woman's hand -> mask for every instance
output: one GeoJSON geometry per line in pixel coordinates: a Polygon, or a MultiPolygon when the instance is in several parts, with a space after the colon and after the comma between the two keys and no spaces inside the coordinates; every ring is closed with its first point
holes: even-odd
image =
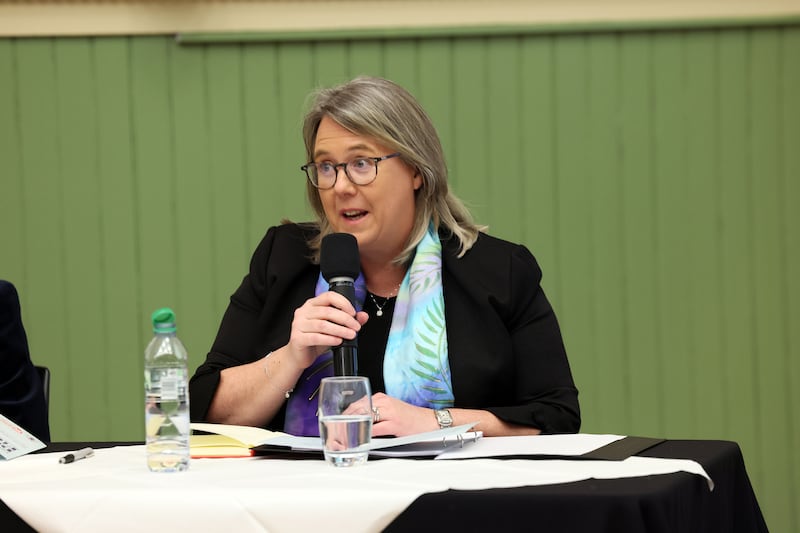
{"type": "MultiPolygon", "coordinates": [[[[372,396],[373,408],[373,436],[402,436],[438,430],[439,428],[433,409],[415,406],[389,396],[383,393],[377,393],[372,396]]],[[[449,410],[453,420],[453,426],[473,424],[472,431],[480,431],[486,436],[534,435],[542,432],[538,428],[513,424],[500,420],[492,413],[487,410],[455,408],[450,407],[449,410]]]]}
{"type": "Polygon", "coordinates": [[[415,406],[382,393],[377,393],[372,396],[373,410],[373,428],[372,435],[377,437],[382,436],[403,436],[437,430],[439,427],[432,409],[428,408],[415,406]]]}
{"type": "Polygon", "coordinates": [[[340,294],[329,291],[308,300],[299,308],[295,310],[289,342],[287,346],[290,356],[300,368],[308,368],[318,356],[333,346],[337,346],[342,343],[344,339],[351,339],[355,338],[362,325],[366,323],[369,315],[362,311],[357,313],[348,299],[340,294]]]}

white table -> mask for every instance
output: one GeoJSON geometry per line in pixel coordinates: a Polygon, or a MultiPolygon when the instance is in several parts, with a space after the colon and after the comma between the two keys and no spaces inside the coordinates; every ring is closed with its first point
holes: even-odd
{"type": "Polygon", "coordinates": [[[696,461],[634,457],[621,462],[595,461],[474,459],[443,461],[404,459],[371,460],[365,465],[352,468],[335,468],[320,460],[292,460],[268,458],[194,459],[186,473],[156,474],[147,471],[143,446],[120,446],[96,450],[94,457],[66,465],[57,464],[62,453],[33,454],[0,464],[0,499],[31,526],[40,531],[233,531],[381,531],[421,494],[456,489],[475,489],[517,487],[568,482],[591,478],[616,478],[685,471],[708,477],[696,461]]]}

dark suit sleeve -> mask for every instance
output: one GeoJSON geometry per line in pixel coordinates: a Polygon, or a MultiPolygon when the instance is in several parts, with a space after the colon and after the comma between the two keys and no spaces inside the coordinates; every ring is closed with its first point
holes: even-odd
{"type": "Polygon", "coordinates": [[[253,348],[257,335],[260,330],[259,323],[266,297],[266,265],[272,252],[276,234],[276,228],[270,228],[256,249],[251,259],[249,271],[233,295],[225,312],[215,340],[205,362],[198,368],[190,381],[190,402],[191,420],[196,421],[204,421],[220,381],[220,373],[223,369],[247,363],[255,359],[253,348]]]}
{"type": "Polygon", "coordinates": [[[22,323],[20,306],[17,291],[11,283],[0,280],[0,413],[21,426],[44,442],[49,442],[50,436],[47,405],[45,401],[41,380],[30,358],[26,334],[22,323]]]}
{"type": "Polygon", "coordinates": [[[445,235],[443,242],[443,283],[447,324],[449,359],[456,407],[487,410],[505,422],[537,428],[546,433],[562,433],[577,432],[580,426],[578,398],[556,316],[541,286],[542,273],[534,257],[524,246],[481,234],[471,249],[462,257],[457,257],[457,241],[445,235]]]}
{"type": "MultiPolygon", "coordinates": [[[[310,263],[307,241],[313,230],[293,223],[270,228],[256,249],[251,259],[249,271],[231,298],[220,325],[217,335],[204,363],[198,368],[190,381],[190,408],[192,421],[204,421],[219,384],[221,371],[227,368],[249,363],[265,356],[268,352],[285,345],[289,339],[294,310],[301,306],[305,300],[312,296],[319,269],[310,263]]],[[[274,428],[280,429],[282,414],[281,410],[273,421],[274,428]]]]}
{"type": "Polygon", "coordinates": [[[509,272],[511,298],[505,318],[513,353],[515,395],[519,405],[489,408],[495,415],[508,422],[534,426],[546,433],[566,433],[577,432],[580,427],[580,415],[577,390],[574,383],[556,316],[540,284],[542,273],[532,254],[523,246],[517,246],[511,257],[509,272]]]}

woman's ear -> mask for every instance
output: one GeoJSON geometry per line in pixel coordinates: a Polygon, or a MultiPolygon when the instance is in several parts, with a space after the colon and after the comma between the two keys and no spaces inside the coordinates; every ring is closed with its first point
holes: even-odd
{"type": "Polygon", "coordinates": [[[413,178],[413,187],[415,191],[420,189],[421,188],[423,184],[423,180],[420,172],[418,171],[417,171],[413,178]]]}

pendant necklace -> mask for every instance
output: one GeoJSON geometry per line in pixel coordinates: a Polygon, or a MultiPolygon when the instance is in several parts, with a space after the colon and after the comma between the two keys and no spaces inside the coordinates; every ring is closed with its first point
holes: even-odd
{"type": "Polygon", "coordinates": [[[387,304],[391,298],[391,297],[386,298],[383,303],[382,305],[378,303],[374,296],[373,297],[372,293],[368,293],[370,297],[375,305],[377,309],[376,316],[381,317],[383,316],[383,309],[387,304]]]}
{"type": "Polygon", "coordinates": [[[383,316],[383,309],[388,303],[390,299],[395,296],[398,290],[399,292],[400,285],[398,285],[396,289],[387,297],[384,300],[382,304],[378,304],[378,303],[374,295],[370,291],[368,294],[375,305],[377,309],[376,316],[381,317],[383,316]]]}

